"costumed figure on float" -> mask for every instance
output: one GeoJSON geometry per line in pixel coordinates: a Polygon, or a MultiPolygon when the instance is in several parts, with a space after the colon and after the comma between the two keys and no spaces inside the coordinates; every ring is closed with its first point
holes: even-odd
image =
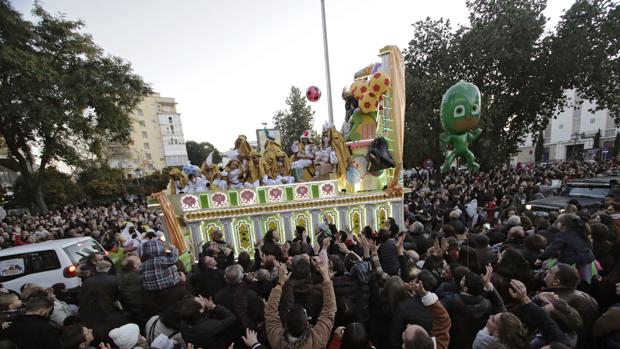
{"type": "Polygon", "coordinates": [[[452,150],[446,159],[442,167],[442,172],[448,172],[456,158],[465,160],[467,168],[472,171],[476,171],[480,168],[479,164],[475,161],[475,156],[469,149],[469,145],[473,143],[480,135],[482,130],[476,126],[479,124],[481,113],[481,95],[477,86],[471,83],[461,80],[447,90],[442,99],[440,116],[442,125],[446,132],[440,135],[440,143],[452,146],[452,150]]]}
{"type": "Polygon", "coordinates": [[[292,166],[292,171],[296,181],[299,182],[312,180],[314,177],[314,160],[316,155],[317,149],[312,139],[313,137],[313,130],[306,130],[300,138],[300,141],[295,141],[291,147],[293,154],[291,158],[292,166]]]}
{"type": "Polygon", "coordinates": [[[321,139],[322,143],[322,148],[316,152],[315,161],[315,180],[325,180],[330,179],[330,174],[334,172],[336,173],[335,177],[339,179],[343,178],[346,174],[346,170],[350,157],[350,153],[343,136],[340,132],[337,131],[333,124],[326,122],[324,126],[321,139]]]}
{"type": "Polygon", "coordinates": [[[245,188],[254,188],[259,186],[266,181],[268,178],[265,171],[265,162],[261,154],[253,150],[247,163],[247,169],[245,173],[245,188]]]}
{"type": "Polygon", "coordinates": [[[266,130],[267,138],[265,145],[264,157],[265,163],[265,171],[268,177],[264,184],[269,185],[287,184],[294,183],[295,179],[291,174],[291,163],[290,159],[282,149],[281,145],[276,142],[269,134],[266,130]]]}
{"type": "Polygon", "coordinates": [[[243,165],[239,160],[235,159],[229,160],[221,174],[227,180],[228,188],[231,189],[236,189],[243,188],[244,186],[243,180],[245,176],[245,173],[243,165]]]}
{"type": "Polygon", "coordinates": [[[199,167],[189,163],[183,166],[183,172],[187,174],[188,180],[187,190],[186,193],[199,193],[207,191],[208,187],[208,183],[206,179],[202,176],[201,171],[199,167]]]}
{"type": "Polygon", "coordinates": [[[177,168],[173,168],[169,173],[170,180],[168,185],[166,191],[169,195],[186,193],[188,189],[188,180],[187,175],[177,168]]]}
{"type": "Polygon", "coordinates": [[[205,161],[202,166],[201,171],[208,183],[209,188],[212,190],[225,190],[228,188],[228,184],[225,178],[221,175],[219,166],[213,163],[213,156],[214,152],[211,152],[207,157],[205,161]]]}

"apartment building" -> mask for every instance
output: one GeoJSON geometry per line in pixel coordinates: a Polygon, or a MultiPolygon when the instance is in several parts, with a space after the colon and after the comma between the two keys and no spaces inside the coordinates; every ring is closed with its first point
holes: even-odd
{"type": "MultiPolygon", "coordinates": [[[[575,90],[567,90],[565,94],[569,101],[568,106],[562,111],[558,111],[556,118],[551,120],[544,132],[544,149],[543,162],[564,161],[574,159],[582,159],[588,151],[593,148],[595,135],[600,129],[601,135],[600,143],[601,153],[602,158],[611,158],[616,133],[619,131],[610,115],[608,110],[593,111],[597,103],[582,99],[575,90]]],[[[519,154],[515,157],[514,162],[529,163],[535,163],[535,140],[538,135],[529,135],[519,150],[519,154]]]]}
{"type": "Polygon", "coordinates": [[[176,110],[176,103],[173,97],[162,97],[158,92],[144,98],[130,115],[133,122],[131,141],[130,145],[111,145],[105,151],[110,167],[124,169],[128,177],[140,177],[170,166],[181,166],[188,162],[181,117],[176,110]]]}

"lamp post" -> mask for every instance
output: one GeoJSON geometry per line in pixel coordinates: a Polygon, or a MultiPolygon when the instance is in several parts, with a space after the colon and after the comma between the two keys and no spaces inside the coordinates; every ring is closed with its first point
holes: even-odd
{"type": "Polygon", "coordinates": [[[326,77],[326,88],[328,105],[328,109],[329,123],[334,124],[332,103],[331,84],[330,69],[329,60],[329,55],[327,37],[327,33],[325,11],[325,0],[321,0],[321,6],[322,22],[323,34],[324,54],[326,77]]]}

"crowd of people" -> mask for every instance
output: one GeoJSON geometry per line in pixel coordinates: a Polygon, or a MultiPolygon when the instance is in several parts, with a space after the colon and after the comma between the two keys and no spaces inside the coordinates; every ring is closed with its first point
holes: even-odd
{"type": "Polygon", "coordinates": [[[180,262],[179,252],[158,238],[159,217],[141,203],[117,202],[106,208],[69,207],[42,217],[7,217],[3,222],[4,245],[17,244],[47,238],[87,235],[97,238],[111,254],[90,256],[82,268],[83,283],[79,290],[66,290],[61,283],[48,290],[29,283],[18,294],[4,290],[0,295],[1,319],[0,348],[269,348],[389,349],[438,348],[620,348],[620,214],[620,191],[612,190],[601,207],[585,209],[575,202],[562,211],[537,216],[524,208],[528,200],[544,197],[557,181],[615,173],[616,167],[611,162],[566,163],[540,167],[519,167],[486,173],[453,172],[439,179],[422,169],[409,172],[405,184],[414,190],[406,195],[404,226],[390,218],[379,227],[365,227],[360,233],[337,229],[335,225],[319,223],[316,236],[310,236],[304,227],[296,227],[294,240],[285,241],[278,231],[269,230],[250,253],[244,251],[236,255],[218,230],[204,243],[194,265],[180,262]]]}

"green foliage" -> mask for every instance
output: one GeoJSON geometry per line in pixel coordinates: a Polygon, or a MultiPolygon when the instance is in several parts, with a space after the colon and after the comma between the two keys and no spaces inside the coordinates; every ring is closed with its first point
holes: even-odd
{"type": "Polygon", "coordinates": [[[598,130],[594,137],[593,142],[593,147],[594,149],[598,149],[602,148],[600,146],[601,130],[599,128],[598,130]]]}
{"type": "Polygon", "coordinates": [[[97,168],[93,167],[86,169],[79,174],[78,183],[86,197],[91,200],[97,201],[118,198],[126,193],[126,186],[123,169],[114,169],[104,166],[105,167],[97,168]]]}
{"type": "Polygon", "coordinates": [[[165,171],[156,171],[152,174],[148,175],[141,179],[142,182],[143,192],[144,195],[149,195],[153,193],[159,192],[165,189],[169,181],[168,171],[164,170],[165,171]]]}
{"type": "Polygon", "coordinates": [[[444,91],[460,79],[477,84],[482,94],[481,137],[471,148],[485,170],[505,163],[517,153],[519,145],[532,130],[544,129],[550,118],[566,105],[565,89],[577,88],[584,97],[599,100],[598,108],[611,108],[611,115],[616,116],[620,110],[618,76],[619,68],[620,5],[611,1],[595,0],[578,0],[563,16],[556,33],[545,33],[546,19],[543,14],[547,0],[468,0],[470,25],[453,30],[448,21],[427,19],[414,24],[413,38],[405,52],[407,103],[405,134],[405,167],[420,165],[424,158],[432,158],[436,164],[443,162],[444,149],[440,148],[438,141],[441,130],[438,110],[444,91]]]}
{"type": "Polygon", "coordinates": [[[455,81],[455,77],[457,57],[452,54],[458,41],[458,34],[453,33],[449,21],[428,19],[414,23],[414,33],[413,37],[404,53],[406,73],[406,100],[407,104],[405,117],[404,158],[405,167],[420,166],[425,159],[430,158],[437,164],[443,163],[444,159],[443,149],[439,142],[439,136],[443,131],[439,117],[441,96],[455,81]]]}
{"type": "Polygon", "coordinates": [[[38,5],[33,12],[35,19],[33,23],[24,20],[10,6],[7,0],[0,0],[0,104],[0,135],[4,137],[11,156],[18,161],[25,185],[29,188],[41,212],[47,212],[46,202],[42,190],[48,165],[56,161],[79,166],[89,152],[100,150],[100,144],[107,142],[128,143],[132,128],[129,113],[144,95],[151,93],[149,86],[133,72],[130,64],[118,57],[106,55],[101,48],[95,45],[90,35],[82,33],[84,23],[51,16],[38,5]],[[38,149],[40,156],[34,157],[33,149],[38,149]]]}
{"type": "Polygon", "coordinates": [[[293,143],[302,135],[304,131],[312,128],[314,119],[314,112],[308,104],[304,95],[299,88],[292,86],[290,94],[286,99],[287,110],[280,110],[274,115],[273,120],[276,129],[280,131],[281,140],[283,149],[290,153],[290,149],[293,143]]]}
{"type": "Polygon", "coordinates": [[[535,162],[538,163],[542,162],[544,155],[544,131],[540,130],[537,137],[535,147],[535,162]]]}
{"type": "MultiPolygon", "coordinates": [[[[47,168],[45,175],[46,180],[43,184],[42,191],[44,194],[44,199],[50,208],[55,208],[60,207],[66,204],[70,204],[76,203],[82,200],[82,193],[80,188],[73,178],[69,175],[61,172],[53,168],[47,168]]],[[[25,177],[22,175],[17,178],[14,188],[15,199],[14,203],[18,206],[31,207],[36,204],[33,199],[34,195],[31,189],[25,182],[25,177]]],[[[39,174],[35,171],[34,175],[39,174]]]]}
{"type": "Polygon", "coordinates": [[[186,148],[189,161],[194,165],[201,166],[211,152],[213,152],[213,163],[217,164],[221,163],[222,159],[222,155],[211,143],[207,142],[203,142],[199,143],[194,141],[186,141],[186,148]]]}
{"type": "Polygon", "coordinates": [[[565,12],[557,26],[550,49],[555,60],[553,68],[555,75],[552,79],[562,81],[565,88],[577,88],[582,98],[596,101],[595,110],[608,109],[609,115],[615,119],[617,124],[620,122],[620,57],[620,2],[607,0],[576,0],[574,4],[565,12]]]}

